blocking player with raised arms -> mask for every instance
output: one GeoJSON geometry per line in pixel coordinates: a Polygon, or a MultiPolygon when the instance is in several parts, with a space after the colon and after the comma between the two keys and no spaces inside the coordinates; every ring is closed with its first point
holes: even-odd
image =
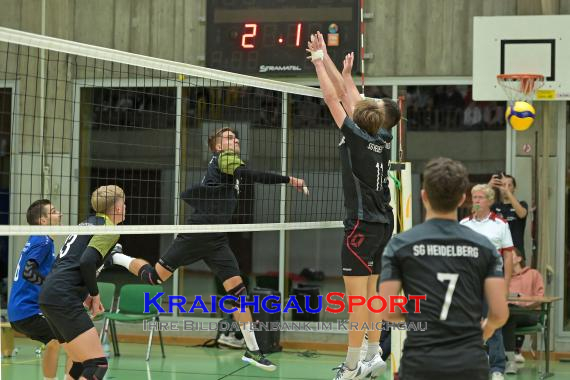
{"type": "Polygon", "coordinates": [[[507,321],[508,314],[501,259],[492,243],[488,239],[457,222],[457,208],[465,201],[468,182],[467,171],[461,163],[447,158],[437,158],[428,162],[423,173],[423,182],[421,198],[426,210],[426,221],[392,238],[384,252],[381,278],[380,295],[386,299],[398,295],[402,288],[407,297],[411,295],[426,295],[426,300],[421,303],[419,312],[415,312],[414,301],[405,305],[408,313],[404,314],[397,308],[393,314],[386,310],[382,312],[382,318],[389,321],[426,322],[426,331],[408,331],[399,371],[400,379],[456,379],[460,377],[471,379],[487,379],[489,366],[483,342],[507,321]],[[481,322],[484,297],[490,309],[487,318],[481,322]]]}
{"type": "MultiPolygon", "coordinates": [[[[393,214],[390,205],[390,193],[388,185],[388,171],[392,136],[388,130],[394,125],[385,124],[385,112],[378,102],[368,99],[360,99],[353,104],[347,91],[341,87],[337,89],[329,75],[325,65],[321,39],[317,36],[312,36],[308,46],[324,98],[336,124],[343,136],[339,145],[342,173],[344,200],[346,215],[344,220],[345,234],[341,251],[342,272],[347,295],[371,297],[377,294],[377,282],[380,269],[382,252],[392,233],[393,214]],[[351,110],[352,118],[347,115],[346,107],[351,110]]],[[[359,360],[364,334],[365,323],[373,322],[367,308],[363,306],[356,306],[349,316],[349,322],[358,328],[348,330],[348,348],[345,362],[338,370],[335,380],[360,378],[376,372],[385,365],[379,354],[378,346],[380,331],[374,331],[376,344],[369,344],[367,356],[361,363],[359,360]]]]}
{"type": "MultiPolygon", "coordinates": [[[[39,341],[46,345],[42,363],[44,380],[55,379],[57,374],[58,358],[60,346],[45,317],[40,311],[38,300],[41,287],[52,267],[55,257],[55,249],[53,239],[46,235],[35,235],[29,237],[20,255],[16,270],[7,308],[8,318],[13,329],[34,340],[39,341]]],[[[29,225],[60,225],[62,215],[48,199],[41,199],[33,202],[27,209],[26,218],[29,225]]]]}
{"type": "MultiPolygon", "coordinates": [[[[327,52],[327,47],[322,33],[317,32],[314,38],[311,39],[308,44],[308,51],[315,50],[322,50],[323,54],[323,62],[327,73],[337,94],[340,94],[341,103],[348,116],[352,118],[355,106],[362,99],[353,80],[352,74],[352,70],[354,58],[354,53],[347,54],[343,62],[343,66],[342,73],[338,70],[327,52]]],[[[401,114],[397,103],[388,98],[376,99],[377,104],[383,115],[383,123],[381,128],[385,129],[389,129],[395,126],[401,118],[401,114]]],[[[370,360],[374,357],[377,351],[382,355],[379,345],[381,331],[372,328],[367,334],[367,339],[364,340],[362,348],[361,357],[364,363],[371,364],[370,360]]],[[[378,270],[370,276],[368,294],[371,295],[378,292],[378,270]]],[[[378,313],[369,312],[369,317],[370,321],[374,326],[382,321],[378,313]]],[[[390,230],[393,231],[393,218],[390,225],[390,230]]],[[[389,192],[385,188],[385,194],[389,197],[389,192]]],[[[380,267],[380,259],[376,265],[380,267]]]]}
{"type": "MultiPolygon", "coordinates": [[[[164,254],[154,266],[141,259],[136,259],[121,253],[112,255],[113,263],[124,267],[137,276],[144,282],[153,284],[165,282],[177,268],[203,260],[221,281],[228,295],[236,297],[236,302],[232,305],[238,309],[233,315],[239,323],[247,348],[241,360],[268,371],[274,371],[277,367],[263,355],[258,346],[252,326],[252,315],[248,308],[241,312],[240,307],[240,296],[247,296],[247,290],[243,282],[238,264],[229,244],[227,233],[223,232],[210,233],[179,234],[164,254]]],[[[182,193],[180,197],[194,209],[188,219],[187,224],[229,224],[236,209],[240,187],[244,181],[248,183],[277,184],[289,184],[299,191],[309,194],[303,179],[249,169],[240,157],[240,143],[234,131],[229,128],[222,128],[209,137],[209,147],[212,153],[206,172],[200,184],[192,187],[182,193]]]]}
{"type": "MultiPolygon", "coordinates": [[[[60,343],[64,343],[64,348],[73,362],[69,375],[74,379],[84,378],[88,380],[103,379],[107,370],[108,363],[92,320],[85,308],[85,306],[94,317],[104,311],[100,298],[97,283],[97,269],[101,266],[106,255],[112,250],[119,239],[119,235],[69,235],[62,247],[51,272],[43,285],[39,298],[40,309],[45,315],[50,326],[60,343]]],[[[118,224],[124,221],[126,211],[124,191],[119,187],[114,185],[98,187],[91,195],[91,205],[96,214],[88,217],[81,225],[105,226],[118,224]]]]}
{"type": "MultiPolygon", "coordinates": [[[[354,58],[354,53],[349,53],[344,57],[342,74],[337,68],[327,52],[327,47],[322,34],[318,31],[309,43],[309,47],[308,51],[315,50],[321,50],[323,53],[323,61],[327,73],[335,89],[336,93],[340,95],[341,102],[348,116],[352,118],[355,106],[362,98],[353,80],[352,74],[352,70],[354,58]]],[[[376,99],[378,106],[384,115],[382,128],[389,129],[395,126],[401,120],[401,114],[398,106],[396,102],[389,98],[376,99]]]]}

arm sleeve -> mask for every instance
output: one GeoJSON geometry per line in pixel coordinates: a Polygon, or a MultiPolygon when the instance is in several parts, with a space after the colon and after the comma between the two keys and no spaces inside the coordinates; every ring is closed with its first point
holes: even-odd
{"type": "Polygon", "coordinates": [[[487,268],[485,278],[494,277],[504,278],[503,269],[503,262],[502,258],[497,251],[493,248],[490,252],[490,257],[487,268]]]}
{"type": "Polygon", "coordinates": [[[265,184],[273,184],[290,183],[290,177],[281,175],[274,173],[257,171],[248,169],[243,166],[237,167],[234,172],[234,175],[244,179],[249,182],[253,182],[265,184]]]}
{"type": "Polygon", "coordinates": [[[34,259],[28,259],[25,265],[23,273],[23,278],[33,284],[38,285],[42,285],[45,279],[39,271],[38,264],[34,259]]]}
{"type": "Polygon", "coordinates": [[[220,171],[226,174],[233,176],[236,169],[241,166],[245,164],[239,157],[236,153],[230,152],[224,152],[220,154],[218,160],[218,164],[220,171]]]}
{"type": "Polygon", "coordinates": [[[96,271],[102,261],[102,255],[94,247],[88,246],[85,250],[81,256],[80,263],[80,269],[83,280],[88,291],[91,296],[95,296],[99,294],[97,283],[96,271]]]}
{"type": "Polygon", "coordinates": [[[397,259],[396,255],[396,251],[394,249],[393,244],[389,243],[386,248],[382,256],[382,270],[380,278],[382,282],[390,280],[402,280],[400,264],[397,259]]]}

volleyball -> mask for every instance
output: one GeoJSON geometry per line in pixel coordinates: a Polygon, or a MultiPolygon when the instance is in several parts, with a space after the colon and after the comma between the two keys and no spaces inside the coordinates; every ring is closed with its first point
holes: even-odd
{"type": "Polygon", "coordinates": [[[522,131],[526,130],[533,124],[535,117],[536,113],[534,107],[530,104],[526,102],[522,101],[516,101],[513,106],[508,106],[506,112],[505,116],[507,121],[512,128],[517,131],[522,131]]]}

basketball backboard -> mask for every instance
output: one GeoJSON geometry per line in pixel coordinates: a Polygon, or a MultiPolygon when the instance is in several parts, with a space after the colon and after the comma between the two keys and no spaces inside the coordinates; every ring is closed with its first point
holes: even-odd
{"type": "Polygon", "coordinates": [[[551,101],[560,100],[570,100],[570,15],[556,15],[552,16],[516,16],[474,17],[473,68],[473,99],[478,101],[507,100],[503,90],[498,84],[496,76],[500,74],[512,74],[521,73],[542,74],[545,78],[544,86],[536,93],[535,100],[551,101]]]}

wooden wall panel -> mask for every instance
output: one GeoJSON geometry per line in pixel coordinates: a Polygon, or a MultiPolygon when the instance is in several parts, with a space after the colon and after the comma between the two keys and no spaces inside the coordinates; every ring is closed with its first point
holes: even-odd
{"type": "Polygon", "coordinates": [[[28,32],[37,33],[41,33],[41,0],[21,0],[20,4],[21,8],[21,16],[20,25],[21,29],[28,32]]]}
{"type": "Polygon", "coordinates": [[[395,75],[416,75],[413,73],[425,72],[425,66],[426,42],[427,38],[426,31],[426,20],[427,16],[428,2],[417,0],[402,0],[398,2],[397,21],[396,49],[393,53],[388,51],[384,54],[393,54],[397,57],[395,75]]]}
{"type": "Polygon", "coordinates": [[[21,29],[21,11],[22,9],[21,4],[21,0],[2,0],[2,12],[0,12],[0,25],[9,28],[17,29],[21,29]]]}
{"type": "Polygon", "coordinates": [[[515,15],[517,7],[517,0],[503,0],[499,1],[495,0],[479,0],[482,4],[482,11],[481,16],[502,16],[515,15]]]}
{"type": "MultiPolygon", "coordinates": [[[[114,6],[114,25],[113,48],[118,50],[129,51],[131,47],[130,44],[131,22],[131,13],[133,6],[132,0],[116,0],[114,6]]],[[[139,3],[135,0],[135,4],[139,3]]]]}
{"type": "Polygon", "coordinates": [[[69,40],[74,40],[74,32],[75,2],[74,0],[50,0],[49,4],[46,8],[46,35],[69,40]]]}
{"type": "Polygon", "coordinates": [[[136,4],[131,7],[131,19],[130,42],[130,51],[137,54],[148,55],[150,52],[150,15],[151,7],[150,5],[152,0],[135,0],[136,4]]]}
{"type": "Polygon", "coordinates": [[[396,36],[398,23],[397,16],[398,2],[391,0],[380,0],[372,2],[367,2],[366,11],[374,14],[374,19],[366,21],[366,27],[365,50],[374,54],[374,59],[366,61],[365,73],[372,75],[377,75],[392,76],[396,75],[396,65],[397,57],[395,52],[397,51],[397,40],[396,36]]]}
{"type": "MultiPolygon", "coordinates": [[[[390,0],[366,1],[366,12],[373,14],[373,18],[366,22],[365,51],[373,54],[373,59],[366,61],[366,73],[367,77],[393,76],[470,76],[472,68],[473,16],[547,14],[570,14],[570,0],[390,0]]],[[[182,0],[50,0],[46,12],[46,34],[57,37],[194,64],[203,64],[206,26],[202,20],[205,16],[206,0],[189,1],[182,0]]],[[[41,32],[41,0],[1,0],[0,25],[37,33],[41,32]]]]}
{"type": "Polygon", "coordinates": [[[74,39],[79,42],[106,47],[112,47],[114,38],[114,27],[113,23],[114,15],[114,0],[100,0],[96,1],[88,0],[76,0],[74,27],[74,39]]]}
{"type": "Polygon", "coordinates": [[[169,58],[182,63],[184,56],[184,40],[186,37],[184,33],[184,0],[174,0],[174,19],[172,24],[174,33],[173,40],[173,56],[169,58]]]}
{"type": "Polygon", "coordinates": [[[161,58],[169,59],[173,59],[174,55],[174,36],[175,32],[174,28],[175,8],[175,4],[174,0],[161,0],[160,2],[154,1],[151,2],[150,27],[150,55],[161,58]]]}
{"type": "Polygon", "coordinates": [[[517,0],[517,15],[539,15],[558,14],[560,6],[559,0],[517,0]]]}

